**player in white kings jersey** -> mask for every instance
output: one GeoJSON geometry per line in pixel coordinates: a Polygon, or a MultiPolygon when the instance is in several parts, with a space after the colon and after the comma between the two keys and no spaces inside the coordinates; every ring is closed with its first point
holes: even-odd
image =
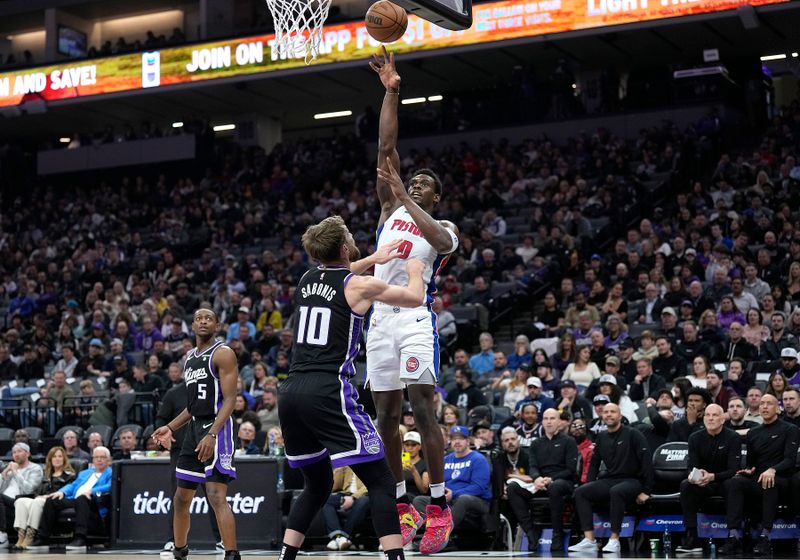
{"type": "Polygon", "coordinates": [[[378,74],[386,90],[380,116],[377,191],[381,209],[377,238],[378,247],[400,241],[398,248],[401,258],[375,267],[375,276],[390,284],[404,286],[408,282],[403,260],[414,257],[426,264],[423,276],[427,286],[427,304],[414,309],[403,309],[382,304],[374,305],[367,332],[367,383],[372,392],[378,416],[378,428],[386,449],[386,456],[397,483],[397,504],[404,544],[409,543],[423,524],[428,524],[419,548],[422,554],[439,552],[448,542],[453,522],[444,487],[444,446],[434,411],[433,399],[439,371],[439,350],[436,313],[429,308],[436,290],[435,277],[438,269],[458,245],[458,230],[452,223],[436,220],[430,215],[442,196],[442,183],[433,171],[424,168],[414,173],[406,189],[399,175],[400,161],[396,148],[398,128],[397,111],[401,78],[396,70],[393,57],[384,48],[381,56],[375,55],[370,65],[378,74]],[[406,493],[399,428],[404,387],[407,387],[417,429],[420,433],[428,468],[432,501],[424,518],[412,506],[406,493]]]}

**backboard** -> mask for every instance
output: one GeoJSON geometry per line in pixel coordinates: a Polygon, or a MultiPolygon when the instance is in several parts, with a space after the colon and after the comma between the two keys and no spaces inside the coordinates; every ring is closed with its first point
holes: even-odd
{"type": "Polygon", "coordinates": [[[411,13],[429,21],[443,28],[451,30],[461,30],[468,29],[472,24],[472,0],[391,0],[411,13]]]}

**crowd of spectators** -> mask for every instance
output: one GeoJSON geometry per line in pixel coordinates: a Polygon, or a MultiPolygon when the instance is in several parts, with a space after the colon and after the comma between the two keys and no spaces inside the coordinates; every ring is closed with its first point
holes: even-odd
{"type": "MultiPolygon", "coordinates": [[[[463,500],[458,523],[485,511],[492,496],[506,496],[505,485],[493,485],[477,451],[496,450],[517,472],[514,445],[526,453],[542,437],[572,436],[588,469],[592,441],[620,422],[641,432],[651,452],[664,441],[684,441],[703,428],[703,409],[712,402],[722,407],[732,428],[759,421],[762,393],[775,397],[782,419],[797,424],[800,407],[792,387],[800,382],[797,354],[800,331],[800,194],[796,158],[800,109],[796,103],[777,116],[753,147],[732,149],[720,119],[712,114],[682,131],[668,122],[627,141],[603,129],[579,135],[560,147],[544,137],[513,144],[454,145],[437,153],[413,150],[403,157],[403,168],[432,167],[441,172],[445,195],[436,213],[461,227],[460,245],[439,278],[441,315],[466,306],[491,307],[490,287],[506,281],[517,286],[518,311],[532,320],[509,340],[494,340],[504,325],[497,324],[474,338],[452,328],[452,351],[443,365],[438,400],[444,434],[452,448],[446,464],[471,465],[482,489],[476,500],[463,500]],[[605,419],[606,405],[619,407],[605,419]]],[[[190,324],[193,311],[203,302],[218,313],[225,338],[238,357],[241,380],[234,415],[239,426],[239,454],[280,454],[282,445],[277,418],[277,387],[287,374],[292,354],[293,286],[310,265],[297,239],[307,226],[335,212],[344,216],[363,254],[372,251],[379,209],[364,141],[351,134],[278,146],[270,153],[219,141],[202,177],[188,171],[177,178],[120,175],[89,185],[43,184],[23,192],[3,191],[0,237],[0,304],[5,321],[0,344],[0,378],[6,424],[38,425],[51,434],[68,420],[79,425],[157,421],[155,405],[180,383],[182,362],[193,345],[190,324]],[[11,414],[9,402],[34,401],[27,413],[11,414]]],[[[404,415],[407,430],[413,432],[413,415],[404,415]]]]}
{"type": "Polygon", "coordinates": [[[89,58],[107,56],[132,52],[139,52],[145,50],[150,50],[180,45],[186,42],[186,37],[183,31],[178,27],[174,27],[169,37],[164,34],[156,34],[150,30],[146,31],[145,37],[144,41],[137,39],[131,42],[126,41],[125,37],[120,37],[115,41],[108,40],[98,47],[90,47],[87,54],[89,58]]]}
{"type": "MultiPolygon", "coordinates": [[[[156,34],[150,30],[146,31],[144,40],[136,39],[130,42],[124,37],[118,37],[116,41],[106,40],[99,46],[91,46],[87,49],[85,57],[90,59],[100,57],[137,52],[179,45],[186,43],[186,36],[180,28],[174,27],[169,37],[164,34],[156,34]]],[[[26,49],[18,56],[13,52],[6,55],[3,69],[25,68],[30,67],[37,63],[31,51],[26,49]]]]}
{"type": "Polygon", "coordinates": [[[51,536],[61,535],[64,528],[59,513],[66,509],[74,510],[72,523],[65,529],[74,537],[69,546],[73,550],[86,550],[86,535],[102,533],[104,529],[103,519],[107,516],[111,486],[112,460],[123,459],[124,450],[131,447],[131,430],[120,430],[120,450],[114,454],[103,444],[102,435],[91,430],[84,444],[88,452],[78,445],[78,434],[72,430],[65,430],[60,441],[56,441],[43,456],[40,441],[33,441],[27,431],[20,429],[13,433],[13,444],[4,459],[8,460],[0,475],[0,489],[2,496],[0,507],[0,547],[20,550],[49,547],[51,536]],[[16,540],[12,545],[7,531],[16,531],[16,540]],[[123,433],[126,441],[123,445],[123,433]]]}
{"type": "Polygon", "coordinates": [[[121,143],[136,140],[143,140],[182,135],[195,135],[198,139],[213,142],[214,132],[207,121],[194,117],[188,117],[180,122],[182,126],[173,126],[172,122],[164,124],[146,120],[136,124],[127,123],[119,127],[109,125],[102,129],[86,132],[75,132],[69,138],[69,142],[64,141],[56,145],[50,141],[42,143],[41,148],[47,149],[62,148],[69,149],[115,143],[121,143]]]}

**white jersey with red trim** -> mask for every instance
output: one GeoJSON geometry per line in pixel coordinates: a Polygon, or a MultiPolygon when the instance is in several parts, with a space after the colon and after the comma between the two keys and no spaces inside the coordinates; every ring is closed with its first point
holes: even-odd
{"type": "MultiPolygon", "coordinates": [[[[427,304],[431,303],[436,292],[435,276],[446,261],[447,255],[439,254],[425,238],[408,211],[404,206],[400,206],[379,228],[377,234],[377,248],[382,247],[399,239],[403,241],[397,250],[402,256],[385,264],[375,266],[374,277],[383,280],[389,284],[399,286],[406,286],[408,282],[408,276],[406,272],[406,259],[413,258],[419,260],[424,263],[423,280],[426,284],[427,304]]],[[[384,304],[375,303],[378,307],[384,304]]]]}

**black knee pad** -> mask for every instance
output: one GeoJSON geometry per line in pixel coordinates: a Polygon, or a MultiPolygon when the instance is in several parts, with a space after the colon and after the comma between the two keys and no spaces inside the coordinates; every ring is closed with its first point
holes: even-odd
{"type": "Polygon", "coordinates": [[[314,518],[323,506],[331,492],[333,481],[333,472],[330,460],[326,456],[324,460],[301,468],[304,478],[304,488],[300,495],[293,504],[287,522],[287,528],[305,534],[314,518]]]}
{"type": "Polygon", "coordinates": [[[325,500],[330,493],[333,485],[333,469],[330,460],[324,460],[307,466],[301,467],[301,471],[304,477],[304,493],[307,489],[310,494],[317,496],[325,495],[325,500]]]}
{"type": "Polygon", "coordinates": [[[400,534],[400,529],[395,500],[396,484],[385,458],[379,460],[353,465],[351,468],[367,488],[370,501],[372,521],[376,534],[379,538],[389,535],[400,534]]]}
{"type": "Polygon", "coordinates": [[[385,459],[380,460],[365,462],[350,467],[367,488],[370,496],[377,494],[384,493],[393,496],[395,495],[396,482],[385,459]]]}

